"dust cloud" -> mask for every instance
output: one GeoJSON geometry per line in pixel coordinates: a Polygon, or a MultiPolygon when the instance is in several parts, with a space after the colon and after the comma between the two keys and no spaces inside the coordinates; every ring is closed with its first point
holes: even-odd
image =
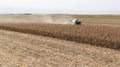
{"type": "Polygon", "coordinates": [[[73,20],[73,16],[69,15],[59,15],[45,14],[36,15],[38,14],[35,15],[35,14],[32,15],[0,15],[0,24],[2,22],[6,23],[4,22],[9,23],[42,23],[55,24],[67,24],[67,22],[69,22],[72,18],[73,20]]]}
{"type": "Polygon", "coordinates": [[[45,20],[47,23],[51,23],[51,24],[67,24],[70,20],[74,18],[72,16],[69,16],[69,15],[44,15],[42,19],[45,19],[45,20]],[[46,19],[48,19],[46,20],[46,19]]]}

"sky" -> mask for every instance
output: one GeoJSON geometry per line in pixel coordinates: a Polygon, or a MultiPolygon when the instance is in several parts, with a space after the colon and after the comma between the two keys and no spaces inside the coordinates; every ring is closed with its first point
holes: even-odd
{"type": "Polygon", "coordinates": [[[14,13],[30,13],[51,14],[51,13],[54,14],[120,14],[120,0],[0,0],[0,13],[3,14],[9,13],[8,14],[12,13],[16,14],[14,13]]]}

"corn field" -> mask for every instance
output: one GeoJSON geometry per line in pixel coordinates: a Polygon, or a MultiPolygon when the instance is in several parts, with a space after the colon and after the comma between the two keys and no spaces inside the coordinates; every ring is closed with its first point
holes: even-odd
{"type": "Polygon", "coordinates": [[[24,24],[13,23],[15,24],[6,23],[8,24],[0,24],[0,28],[3,29],[7,30],[20,32],[32,34],[43,36],[51,37],[56,38],[72,41],[83,43],[89,44],[97,46],[105,47],[119,50],[120,48],[120,26],[115,26],[99,25],[68,25],[52,24],[33,24],[35,23],[27,24],[22,23],[24,24]]]}

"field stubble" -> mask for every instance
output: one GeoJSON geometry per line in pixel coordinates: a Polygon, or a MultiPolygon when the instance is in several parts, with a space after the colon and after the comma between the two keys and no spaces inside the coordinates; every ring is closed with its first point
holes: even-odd
{"type": "Polygon", "coordinates": [[[28,34],[16,32],[8,31],[4,30],[0,30],[0,67],[42,67],[40,66],[45,67],[119,67],[120,65],[120,52],[112,49],[105,48],[92,46],[88,44],[85,44],[68,41],[65,40],[48,37],[32,35],[33,34],[28,34]]]}

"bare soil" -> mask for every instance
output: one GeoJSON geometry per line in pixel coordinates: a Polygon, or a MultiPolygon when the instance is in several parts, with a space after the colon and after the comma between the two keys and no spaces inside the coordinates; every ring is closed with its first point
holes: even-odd
{"type": "Polygon", "coordinates": [[[69,41],[52,38],[40,36],[33,35],[31,34],[27,34],[15,32],[8,31],[4,30],[0,30],[0,67],[119,67],[120,65],[120,51],[115,50],[106,48],[99,47],[93,46],[87,44],[83,44],[69,41]]]}

